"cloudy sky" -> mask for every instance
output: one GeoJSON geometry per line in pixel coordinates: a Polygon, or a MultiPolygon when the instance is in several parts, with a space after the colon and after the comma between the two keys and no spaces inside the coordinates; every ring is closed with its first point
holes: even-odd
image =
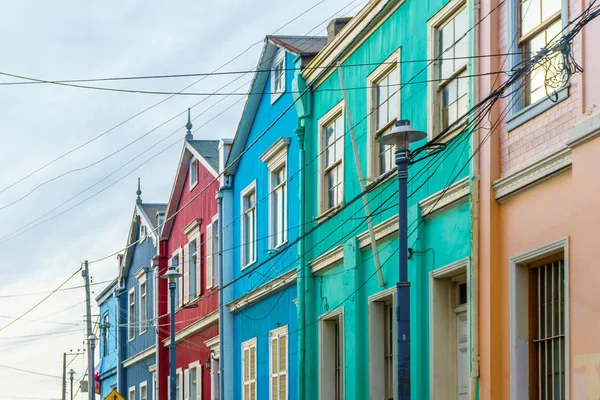
{"type": "MultiPolygon", "coordinates": [[[[0,253],[0,398],[60,399],[62,352],[83,348],[84,292],[82,288],[58,292],[22,319],[3,329],[16,317],[33,306],[77,270],[84,259],[94,260],[123,249],[134,204],[137,177],[141,177],[144,202],[167,202],[181,146],[188,107],[192,107],[196,138],[213,139],[232,137],[245,99],[241,96],[175,96],[120,93],[43,84],[0,85],[0,253]],[[103,134],[74,152],[70,151],[103,134]],[[37,375],[7,367],[49,375],[37,375]],[[149,107],[153,108],[123,123],[149,107]]],[[[324,0],[282,2],[274,0],[145,2],[128,0],[93,2],[38,0],[34,2],[3,2],[0,29],[0,72],[48,80],[54,80],[210,72],[228,62],[225,71],[249,70],[255,66],[264,36],[295,20],[276,33],[304,35],[325,34],[326,23],[332,16],[353,15],[366,1],[324,0]],[[295,19],[317,3],[314,9],[295,19]]],[[[88,83],[97,86],[128,89],[177,92],[194,83],[188,91],[209,93],[229,83],[224,92],[246,92],[251,75],[213,77],[166,79],[88,83]]],[[[91,265],[93,282],[102,282],[116,277],[116,258],[91,265]]],[[[70,366],[80,378],[85,370],[85,357],[77,357],[70,366]]],[[[84,283],[78,274],[66,284],[67,288],[84,283]]],[[[24,81],[0,74],[0,83],[24,81]]],[[[105,285],[96,285],[93,290],[98,294],[105,285]]]]}

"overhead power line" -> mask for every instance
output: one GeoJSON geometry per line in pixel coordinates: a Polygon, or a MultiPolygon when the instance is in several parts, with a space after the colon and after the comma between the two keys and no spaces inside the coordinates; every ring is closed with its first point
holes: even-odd
{"type": "Polygon", "coordinates": [[[61,376],[52,375],[48,374],[20,368],[10,366],[6,365],[0,364],[0,367],[3,368],[17,371],[36,375],[41,376],[59,379],[63,380],[61,376]]]}

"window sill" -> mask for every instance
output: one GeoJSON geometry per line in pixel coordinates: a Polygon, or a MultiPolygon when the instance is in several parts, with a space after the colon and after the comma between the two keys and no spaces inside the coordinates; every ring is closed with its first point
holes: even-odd
{"type": "Polygon", "coordinates": [[[198,180],[195,181],[197,182],[191,183],[190,183],[189,187],[189,191],[193,190],[198,184],[198,180]]]}
{"type": "Polygon", "coordinates": [[[396,172],[390,174],[387,178],[383,179],[382,178],[392,170],[385,171],[385,172],[374,178],[369,178],[367,182],[368,182],[365,186],[365,191],[366,191],[370,192],[388,181],[393,178],[397,177],[397,169],[396,168],[392,169],[396,172]]]}
{"type": "Polygon", "coordinates": [[[343,202],[339,204],[321,213],[321,214],[314,218],[319,223],[326,219],[330,216],[335,213],[343,207],[344,203],[343,202]]]}
{"type": "Polygon", "coordinates": [[[140,336],[147,332],[149,330],[145,329],[144,331],[140,331],[139,336],[140,336]]]}
{"type": "Polygon", "coordinates": [[[510,116],[506,121],[507,131],[511,131],[536,117],[568,98],[569,94],[569,85],[567,85],[557,91],[557,99],[555,103],[547,97],[543,98],[510,116]]]}
{"type": "MultiPolygon", "coordinates": [[[[461,134],[468,125],[466,118],[463,122],[457,125],[449,131],[445,132],[443,136],[436,142],[438,143],[447,143],[449,142],[456,137],[461,134]]],[[[428,137],[428,141],[430,141],[436,137],[437,136],[431,136],[433,137],[428,137]]]]}
{"type": "Polygon", "coordinates": [[[256,260],[254,260],[246,264],[242,267],[241,266],[241,270],[244,270],[250,267],[258,261],[256,260]]]}
{"type": "Polygon", "coordinates": [[[128,338],[128,343],[134,341],[135,340],[135,336],[131,338],[128,338]]]}
{"type": "Polygon", "coordinates": [[[285,92],[283,89],[282,91],[275,93],[274,92],[271,96],[271,104],[274,104],[285,92]]]}

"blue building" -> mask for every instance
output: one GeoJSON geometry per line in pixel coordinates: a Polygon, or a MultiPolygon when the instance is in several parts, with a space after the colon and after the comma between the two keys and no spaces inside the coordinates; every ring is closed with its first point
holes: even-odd
{"type": "Polygon", "coordinates": [[[130,227],[126,248],[123,256],[118,279],[118,295],[117,299],[118,319],[117,339],[118,343],[117,357],[119,362],[117,369],[118,391],[129,400],[145,399],[155,400],[156,356],[155,292],[157,276],[151,262],[157,253],[159,234],[157,227],[163,223],[166,204],[152,204],[142,202],[140,189],[138,184],[137,198],[130,227]]]}
{"type": "Polygon", "coordinates": [[[117,351],[116,325],[117,321],[116,316],[116,303],[115,290],[117,283],[117,279],[115,279],[95,298],[100,310],[100,329],[99,352],[99,360],[98,377],[100,384],[100,398],[104,399],[111,391],[117,387],[117,351]]]}
{"type": "Polygon", "coordinates": [[[224,399],[296,399],[297,379],[297,341],[296,284],[297,249],[293,242],[298,236],[299,142],[295,135],[298,117],[292,94],[292,82],[298,78],[301,68],[325,46],[327,39],[322,37],[267,36],[251,88],[230,152],[226,170],[227,184],[222,191],[224,266],[223,283],[235,282],[224,290],[224,310],[221,346],[223,357],[224,399]]]}

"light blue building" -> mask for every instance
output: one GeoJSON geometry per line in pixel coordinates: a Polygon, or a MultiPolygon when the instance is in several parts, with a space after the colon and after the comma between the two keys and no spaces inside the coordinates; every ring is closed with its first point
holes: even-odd
{"type": "Polygon", "coordinates": [[[158,204],[142,203],[141,192],[138,185],[137,198],[130,227],[126,248],[119,273],[117,292],[118,326],[117,332],[118,344],[117,356],[119,363],[117,370],[118,390],[124,397],[130,400],[145,399],[154,400],[156,371],[156,345],[155,302],[156,274],[152,264],[153,257],[157,254],[159,235],[156,230],[162,223],[167,204],[158,204]]]}
{"type": "Polygon", "coordinates": [[[267,36],[250,91],[230,152],[226,169],[227,183],[222,190],[224,283],[233,282],[224,291],[221,347],[224,391],[224,399],[296,399],[297,342],[296,284],[297,249],[294,242],[298,235],[299,142],[295,134],[299,116],[293,103],[292,84],[303,66],[326,45],[326,37],[267,36]]]}
{"type": "Polygon", "coordinates": [[[117,364],[116,313],[116,303],[115,290],[117,283],[117,279],[115,279],[95,298],[100,310],[100,319],[99,362],[98,376],[100,384],[100,398],[104,399],[111,391],[117,387],[117,364]]]}

